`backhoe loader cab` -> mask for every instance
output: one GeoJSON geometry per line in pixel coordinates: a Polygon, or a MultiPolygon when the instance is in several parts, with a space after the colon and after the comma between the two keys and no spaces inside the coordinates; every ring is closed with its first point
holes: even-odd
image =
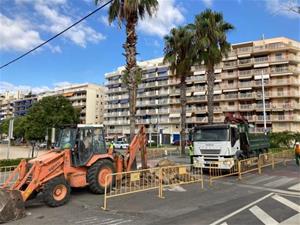
{"type": "Polygon", "coordinates": [[[54,148],[58,151],[62,151],[65,149],[71,149],[71,162],[72,166],[76,167],[85,165],[91,159],[93,155],[98,154],[106,154],[107,152],[105,140],[104,135],[104,127],[101,125],[79,125],[76,127],[67,127],[61,128],[58,139],[54,148]]]}

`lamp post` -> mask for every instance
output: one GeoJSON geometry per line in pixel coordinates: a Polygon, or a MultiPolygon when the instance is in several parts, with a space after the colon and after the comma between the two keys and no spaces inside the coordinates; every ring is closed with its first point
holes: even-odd
{"type": "Polygon", "coordinates": [[[267,132],[266,119],[266,113],[265,102],[265,98],[264,85],[264,81],[263,68],[261,74],[262,91],[262,95],[263,111],[263,115],[264,129],[264,133],[266,136],[267,132]]]}

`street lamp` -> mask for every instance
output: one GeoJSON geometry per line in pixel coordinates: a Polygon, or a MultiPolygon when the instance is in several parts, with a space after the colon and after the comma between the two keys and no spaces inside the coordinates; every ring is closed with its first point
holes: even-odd
{"type": "Polygon", "coordinates": [[[266,113],[265,102],[265,98],[264,85],[264,81],[263,68],[261,74],[262,91],[262,95],[263,111],[263,115],[264,129],[264,133],[266,136],[267,132],[266,119],[266,113]]]}

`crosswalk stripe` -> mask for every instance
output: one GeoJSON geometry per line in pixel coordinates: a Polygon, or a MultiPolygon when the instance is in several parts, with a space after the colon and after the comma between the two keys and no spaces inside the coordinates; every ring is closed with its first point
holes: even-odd
{"type": "Polygon", "coordinates": [[[287,189],[292,190],[300,191],[300,183],[297,184],[292,186],[287,189]]]}
{"type": "Polygon", "coordinates": [[[246,183],[252,184],[256,184],[260,182],[267,181],[272,179],[276,176],[269,176],[261,175],[263,176],[259,176],[253,179],[251,179],[246,183]]]}
{"type": "Polygon", "coordinates": [[[229,225],[225,222],[221,223],[223,224],[219,224],[222,225],[229,225]]]}
{"type": "Polygon", "coordinates": [[[282,225],[292,225],[299,224],[300,218],[300,213],[299,213],[295,215],[280,223],[282,225]]]}
{"type": "Polygon", "coordinates": [[[300,212],[300,206],[289,200],[278,195],[274,195],[273,197],[272,195],[272,198],[289,207],[298,212],[300,212]]]}
{"type": "Polygon", "coordinates": [[[266,184],[264,184],[264,186],[271,187],[278,187],[288,183],[289,182],[293,180],[296,180],[296,178],[292,178],[284,177],[280,179],[275,181],[270,182],[266,184]]]}
{"type": "Polygon", "coordinates": [[[111,225],[118,225],[123,223],[132,222],[132,220],[125,220],[118,222],[111,225]]]}
{"type": "Polygon", "coordinates": [[[259,207],[255,205],[254,207],[253,205],[253,207],[249,209],[259,220],[265,224],[271,225],[275,225],[279,223],[268,214],[260,208],[259,207]]]}

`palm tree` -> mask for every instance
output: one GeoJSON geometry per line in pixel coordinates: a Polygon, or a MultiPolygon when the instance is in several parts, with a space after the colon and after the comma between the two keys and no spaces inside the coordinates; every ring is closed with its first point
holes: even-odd
{"type": "MultiPolygon", "coordinates": [[[[126,28],[126,41],[123,46],[125,50],[126,64],[125,71],[123,75],[123,82],[127,88],[129,96],[130,126],[130,140],[132,140],[135,134],[136,116],[136,106],[137,88],[139,83],[141,79],[141,69],[137,65],[136,61],[136,57],[137,53],[136,48],[137,41],[136,26],[138,22],[138,19],[143,19],[147,15],[152,16],[158,7],[158,0],[113,0],[109,8],[108,13],[108,20],[110,24],[117,19],[120,27],[123,23],[126,28]]],[[[102,0],[95,0],[96,4],[104,1],[102,0]]]]}
{"type": "Polygon", "coordinates": [[[227,56],[227,54],[231,47],[230,43],[227,42],[227,32],[235,28],[229,22],[224,21],[222,13],[214,12],[210,9],[206,9],[205,11],[195,17],[195,21],[194,26],[196,34],[196,42],[197,47],[200,51],[198,58],[200,63],[204,63],[206,70],[208,90],[207,92],[208,100],[208,123],[211,124],[213,123],[213,115],[214,85],[215,77],[214,70],[214,66],[222,61],[222,58],[227,56]]]}
{"type": "Polygon", "coordinates": [[[186,132],[185,134],[186,122],[186,77],[192,75],[191,68],[196,61],[197,52],[195,47],[194,40],[194,32],[188,26],[183,27],[175,28],[171,30],[169,35],[165,36],[164,63],[169,63],[170,69],[175,76],[180,79],[179,87],[180,89],[181,115],[181,129],[180,133],[181,143],[181,153],[185,155],[185,140],[186,132]]]}

